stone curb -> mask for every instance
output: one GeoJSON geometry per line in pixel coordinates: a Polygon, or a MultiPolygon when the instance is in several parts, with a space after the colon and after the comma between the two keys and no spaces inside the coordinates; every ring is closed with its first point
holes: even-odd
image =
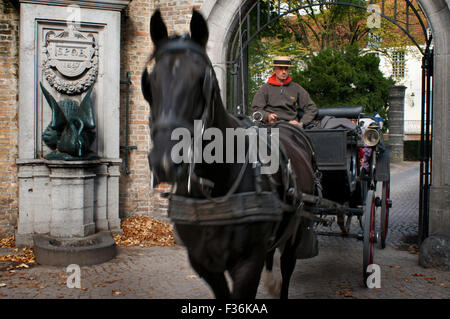
{"type": "Polygon", "coordinates": [[[114,240],[109,232],[100,232],[93,235],[81,238],[54,238],[44,235],[38,235],[34,236],[34,242],[35,246],[34,251],[37,263],[42,265],[65,266],[72,264],[83,265],[93,265],[102,263],[112,259],[116,256],[116,245],[114,240]]]}

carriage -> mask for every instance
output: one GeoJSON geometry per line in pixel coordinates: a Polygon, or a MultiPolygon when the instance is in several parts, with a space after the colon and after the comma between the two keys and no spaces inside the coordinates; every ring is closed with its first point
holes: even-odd
{"type": "Polygon", "coordinates": [[[363,114],[360,106],[347,107],[320,108],[316,118],[323,121],[324,118],[344,119],[336,124],[317,129],[306,129],[305,132],[310,139],[314,147],[317,166],[321,174],[321,194],[317,196],[303,196],[304,200],[308,205],[309,211],[314,216],[316,231],[320,225],[330,226],[336,221],[341,232],[329,232],[317,231],[317,235],[351,237],[363,240],[363,273],[365,285],[368,275],[367,266],[374,263],[374,248],[376,243],[381,248],[385,248],[388,230],[389,210],[392,206],[392,202],[390,198],[390,149],[385,145],[380,125],[374,117],[363,114]],[[353,217],[357,218],[361,231],[352,234],[350,229],[353,217]],[[350,123],[349,118],[357,125],[346,125],[346,120],[350,123]],[[377,228],[376,216],[380,217],[380,223],[377,228]],[[381,193],[376,191],[381,186],[381,193]]]}

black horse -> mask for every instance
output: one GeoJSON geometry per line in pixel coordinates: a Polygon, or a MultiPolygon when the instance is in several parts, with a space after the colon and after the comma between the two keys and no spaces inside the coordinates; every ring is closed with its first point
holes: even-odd
{"type": "MultiPolygon", "coordinates": [[[[151,58],[155,63],[151,74],[145,69],[142,76],[142,89],[144,97],[151,105],[150,127],[153,146],[148,160],[155,178],[160,182],[167,182],[176,186],[174,192],[178,199],[179,213],[182,217],[184,202],[186,214],[189,208],[188,202],[192,199],[209,203],[211,208],[207,217],[214,219],[214,214],[220,214],[220,207],[233,201],[234,196],[244,194],[243,205],[252,205],[248,199],[254,194],[269,191],[279,199],[284,211],[265,213],[276,218],[264,220],[256,213],[251,219],[227,220],[221,223],[179,222],[174,220],[177,233],[187,248],[190,262],[195,271],[210,285],[216,298],[255,298],[264,264],[271,272],[275,247],[281,248],[281,268],[282,276],[281,297],[287,298],[289,283],[304,236],[304,231],[309,225],[303,217],[299,219],[300,205],[294,207],[296,195],[303,193],[313,194],[314,188],[314,179],[311,150],[300,131],[289,124],[279,125],[280,144],[284,146],[282,154],[297,160],[291,164],[283,160],[277,173],[271,176],[259,175],[253,165],[246,162],[222,163],[218,162],[190,164],[186,163],[175,163],[171,156],[172,147],[178,142],[172,139],[173,129],[182,127],[193,133],[194,120],[201,120],[204,128],[215,127],[225,134],[226,128],[237,128],[245,122],[228,113],[222,103],[215,73],[205,50],[209,34],[206,22],[200,13],[194,10],[190,24],[191,35],[168,37],[167,29],[157,9],[151,18],[150,31],[155,50],[151,58]],[[225,276],[227,270],[233,282],[231,292],[225,276]]],[[[279,207],[268,200],[267,207],[279,207]]],[[[169,206],[176,202],[169,199],[169,206]]]]}

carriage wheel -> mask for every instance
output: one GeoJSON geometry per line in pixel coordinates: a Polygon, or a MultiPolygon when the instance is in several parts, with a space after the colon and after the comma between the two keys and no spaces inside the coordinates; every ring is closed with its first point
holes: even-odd
{"type": "Polygon", "coordinates": [[[358,155],[357,151],[352,151],[354,150],[350,149],[347,151],[351,154],[347,158],[347,177],[348,181],[349,189],[351,193],[355,192],[357,182],[358,170],[359,169],[358,164],[358,155]]]}
{"type": "Polygon", "coordinates": [[[392,206],[392,202],[390,199],[390,181],[388,180],[389,181],[384,181],[382,187],[382,192],[381,197],[382,195],[381,204],[381,221],[380,226],[381,224],[380,237],[380,245],[383,250],[386,246],[386,238],[388,233],[389,215],[389,211],[392,206]]]}
{"type": "Polygon", "coordinates": [[[364,284],[367,285],[367,279],[368,277],[367,270],[367,266],[374,263],[374,248],[376,240],[375,223],[376,201],[375,192],[372,190],[368,191],[364,208],[364,226],[363,233],[364,231],[363,244],[363,272],[364,284]]]}

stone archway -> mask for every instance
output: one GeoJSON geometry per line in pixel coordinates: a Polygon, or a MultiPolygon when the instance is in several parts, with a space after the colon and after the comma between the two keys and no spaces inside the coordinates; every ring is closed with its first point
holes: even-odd
{"type": "MultiPolygon", "coordinates": [[[[450,66],[450,38],[449,33],[444,31],[450,29],[450,10],[446,0],[427,1],[418,0],[422,7],[433,32],[435,52],[433,82],[433,122],[432,185],[430,193],[430,206],[429,233],[450,232],[450,111],[448,107],[450,84],[447,73],[450,66]]],[[[216,71],[222,92],[222,96],[225,102],[226,64],[226,51],[233,29],[232,22],[235,15],[239,13],[239,7],[243,2],[239,0],[220,1],[216,0],[204,0],[201,10],[208,21],[210,29],[210,39],[208,47],[208,52],[216,71]]]]}
{"type": "Polygon", "coordinates": [[[204,0],[203,4],[200,10],[208,22],[209,30],[209,38],[207,50],[216,73],[222,93],[222,98],[225,103],[226,97],[225,87],[226,79],[226,69],[227,51],[228,43],[232,35],[234,29],[232,25],[234,17],[235,17],[239,10],[239,6],[242,4],[242,0],[230,0],[226,1],[210,0],[204,0]]]}
{"type": "Polygon", "coordinates": [[[433,144],[432,163],[433,167],[432,176],[432,184],[430,192],[430,208],[429,231],[430,234],[450,231],[450,127],[449,123],[450,119],[450,111],[448,107],[450,91],[450,82],[448,78],[448,72],[450,65],[450,37],[448,32],[443,31],[450,29],[450,9],[446,1],[442,0],[432,1],[419,1],[432,28],[434,40],[434,48],[435,53],[434,57],[433,94],[433,144]]]}

